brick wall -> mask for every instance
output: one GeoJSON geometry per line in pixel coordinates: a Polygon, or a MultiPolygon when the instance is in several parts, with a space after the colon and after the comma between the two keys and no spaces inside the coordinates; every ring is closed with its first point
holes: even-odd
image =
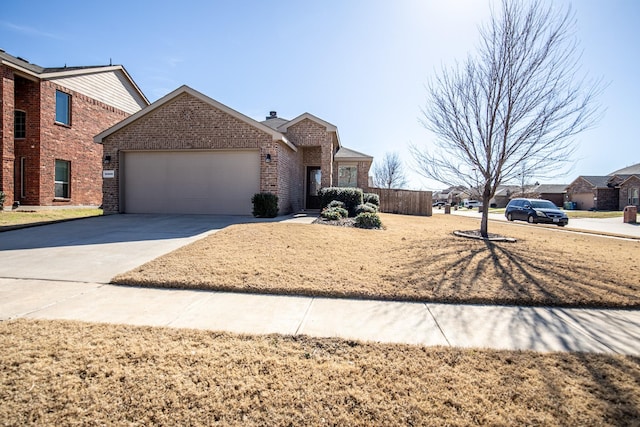
{"type": "Polygon", "coordinates": [[[15,199],[24,205],[100,205],[102,201],[102,146],[93,142],[93,136],[125,118],[128,114],[84,95],[66,89],[48,81],[35,81],[15,76],[13,70],[8,67],[2,67],[2,187],[7,195],[6,205],[11,205],[15,199]],[[69,161],[71,165],[70,178],[70,198],[62,200],[55,199],[55,159],[69,161]],[[55,98],[56,88],[71,95],[71,126],[55,125],[55,98]],[[14,138],[14,113],[16,109],[26,112],[26,138],[14,138]],[[23,185],[22,165],[24,165],[24,189],[23,185]]]}
{"type": "Polygon", "coordinates": [[[605,210],[609,211],[618,209],[619,201],[619,190],[615,188],[596,189],[596,194],[597,200],[594,201],[594,207],[598,210],[605,210]]]}
{"type": "MultiPolygon", "coordinates": [[[[287,128],[286,136],[292,143],[298,147],[320,147],[320,162],[315,164],[304,164],[311,166],[321,166],[321,182],[323,187],[328,187],[333,185],[333,166],[334,142],[331,135],[324,126],[309,119],[305,119],[287,128]]],[[[318,154],[309,152],[309,156],[318,154]]]]}
{"type": "Polygon", "coordinates": [[[188,94],[182,94],[107,137],[103,142],[105,155],[111,155],[112,161],[108,168],[115,171],[115,178],[103,180],[103,205],[106,213],[120,212],[119,189],[119,167],[121,151],[132,150],[178,150],[201,149],[260,149],[261,174],[260,191],[276,193],[280,199],[281,211],[291,204],[287,190],[287,184],[281,181],[283,168],[279,168],[279,164],[287,164],[292,156],[286,150],[293,151],[288,148],[282,148],[280,143],[274,142],[271,135],[188,94]],[[270,164],[263,161],[268,153],[272,156],[270,164]]]}
{"type": "Polygon", "coordinates": [[[6,194],[5,206],[9,206],[13,203],[14,183],[14,157],[13,134],[14,100],[14,81],[13,72],[8,68],[4,66],[0,66],[0,114],[1,112],[0,124],[0,190],[6,194]]]}
{"type": "Polygon", "coordinates": [[[366,192],[368,191],[369,187],[368,173],[370,169],[372,161],[346,161],[334,162],[333,172],[336,179],[333,185],[338,186],[338,170],[340,165],[354,165],[357,167],[357,171],[356,186],[366,192]]]}
{"type": "Polygon", "coordinates": [[[15,109],[26,112],[26,134],[24,139],[14,139],[16,155],[15,164],[16,174],[15,197],[22,205],[41,205],[40,194],[40,158],[40,137],[41,133],[40,120],[40,107],[41,103],[40,90],[40,83],[25,79],[16,77],[15,92],[15,109]],[[25,188],[23,190],[20,177],[21,173],[21,161],[24,157],[25,188]]]}
{"type": "Polygon", "coordinates": [[[102,165],[103,153],[102,146],[93,142],[93,136],[127,117],[127,113],[81,94],[57,85],[52,82],[45,81],[40,84],[41,102],[40,124],[41,128],[40,189],[40,205],[102,205],[102,165]],[[54,197],[55,160],[70,161],[70,194],[68,199],[61,200],[54,197]],[[56,89],[71,95],[71,126],[66,126],[55,123],[55,105],[56,89]]]}
{"type": "Polygon", "coordinates": [[[279,162],[278,175],[278,186],[279,208],[281,214],[299,211],[304,207],[304,184],[302,163],[303,149],[299,148],[297,152],[279,143],[277,147],[279,153],[278,158],[279,162]]]}
{"type": "MultiPolygon", "coordinates": [[[[635,188],[640,189],[640,177],[636,176],[632,176],[627,180],[620,186],[619,200],[619,204],[618,206],[619,210],[623,210],[625,206],[629,205],[629,201],[630,189],[635,188]]],[[[635,205],[639,208],[640,208],[640,205],[635,205]]]]}
{"type": "Polygon", "coordinates": [[[570,185],[567,189],[567,194],[570,195],[576,193],[593,193],[593,185],[587,181],[580,177],[570,185]]]}

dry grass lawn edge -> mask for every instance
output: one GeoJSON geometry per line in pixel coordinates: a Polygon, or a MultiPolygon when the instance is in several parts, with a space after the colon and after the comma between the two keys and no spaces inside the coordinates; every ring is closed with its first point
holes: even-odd
{"type": "Polygon", "coordinates": [[[461,238],[453,235],[454,230],[471,230],[478,222],[470,218],[440,215],[429,218],[394,215],[381,215],[386,230],[368,230],[320,225],[269,223],[233,225],[112,279],[113,284],[253,293],[421,302],[598,308],[640,308],[639,264],[640,242],[598,237],[539,227],[524,227],[508,223],[492,224],[489,232],[515,238],[517,242],[491,242],[461,238]]]}
{"type": "Polygon", "coordinates": [[[207,331],[19,319],[0,323],[0,400],[0,417],[5,425],[131,424],[212,425],[435,425],[591,425],[595,426],[632,425],[640,418],[640,359],[631,356],[466,349],[368,343],[346,340],[274,335],[251,336],[207,331]]]}

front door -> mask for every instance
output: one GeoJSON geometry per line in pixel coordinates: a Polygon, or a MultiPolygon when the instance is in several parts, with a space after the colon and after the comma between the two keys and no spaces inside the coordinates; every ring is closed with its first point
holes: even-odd
{"type": "Polygon", "coordinates": [[[320,209],[320,197],[318,196],[318,192],[321,187],[321,167],[307,167],[307,174],[306,197],[306,209],[320,209]]]}

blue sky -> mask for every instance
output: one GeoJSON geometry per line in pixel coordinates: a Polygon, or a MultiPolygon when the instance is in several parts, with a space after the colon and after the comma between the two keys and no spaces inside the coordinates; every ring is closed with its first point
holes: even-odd
{"type": "MultiPolygon", "coordinates": [[[[405,163],[410,163],[409,143],[427,147],[434,138],[418,123],[426,98],[425,83],[443,67],[463,58],[477,46],[479,25],[489,17],[489,0],[444,0],[202,1],[122,0],[102,1],[14,1],[3,4],[0,16],[0,49],[45,67],[88,65],[122,64],[152,102],[183,84],[187,85],[255,119],[262,121],[271,109],[281,117],[291,119],[306,111],[338,126],[341,144],[381,159],[386,152],[398,152],[405,163]]],[[[577,18],[577,36],[583,49],[582,64],[585,72],[595,78],[602,78],[609,85],[599,100],[606,111],[597,127],[578,136],[579,147],[572,171],[547,182],[568,183],[579,175],[603,175],[640,161],[640,144],[635,127],[639,120],[640,86],[637,78],[640,65],[640,3],[636,0],[578,0],[571,3],[577,18]]],[[[421,178],[407,167],[411,189],[437,189],[443,185],[421,178]]],[[[555,0],[556,5],[566,5],[566,0],[555,0]]]]}

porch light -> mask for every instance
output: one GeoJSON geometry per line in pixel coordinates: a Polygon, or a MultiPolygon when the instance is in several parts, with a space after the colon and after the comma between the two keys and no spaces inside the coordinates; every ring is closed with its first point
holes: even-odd
{"type": "Polygon", "coordinates": [[[271,161],[271,155],[269,152],[267,155],[266,153],[265,161],[266,163],[270,163],[271,161]]]}
{"type": "Polygon", "coordinates": [[[106,155],[104,158],[103,163],[105,164],[109,164],[111,161],[111,157],[110,155],[106,155]]]}

